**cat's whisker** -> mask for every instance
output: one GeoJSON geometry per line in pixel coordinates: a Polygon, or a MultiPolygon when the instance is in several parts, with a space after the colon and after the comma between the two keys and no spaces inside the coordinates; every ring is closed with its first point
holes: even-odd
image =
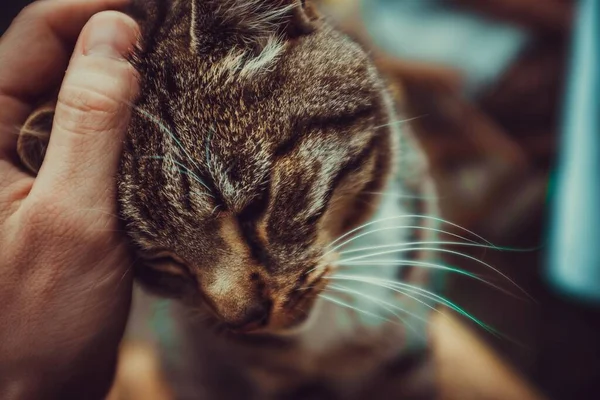
{"type": "Polygon", "coordinates": [[[343,251],[338,253],[340,255],[344,255],[363,252],[371,250],[375,250],[389,248],[403,247],[407,246],[424,245],[433,245],[454,246],[471,247],[487,249],[499,249],[505,251],[524,252],[529,250],[512,249],[508,248],[498,248],[483,244],[468,242],[469,243],[450,241],[417,241],[413,242],[401,242],[393,244],[379,245],[371,246],[360,248],[343,251]]]}
{"type": "MultiPolygon", "coordinates": [[[[425,324],[428,324],[429,321],[425,318],[414,313],[408,311],[400,307],[385,301],[378,299],[373,296],[367,295],[363,293],[347,288],[348,293],[354,294],[372,301],[379,305],[386,305],[391,308],[396,309],[420,321],[425,324]]],[[[412,296],[405,294],[407,297],[412,299],[432,310],[443,315],[443,313],[424,301],[412,296]]],[[[398,317],[403,323],[407,323],[402,317],[398,316],[398,317]]],[[[337,285],[333,284],[328,287],[334,288],[339,286],[337,285]]],[[[394,289],[383,285],[381,287],[388,289],[394,289]]],[[[371,283],[369,282],[362,282],[365,283],[371,283]]],[[[335,280],[335,277],[331,278],[335,280]]],[[[348,278],[347,281],[351,281],[348,278]]],[[[393,290],[397,292],[399,291],[393,290]]]]}
{"type": "MultiPolygon", "coordinates": [[[[199,164],[193,158],[185,148],[182,143],[172,131],[163,123],[157,118],[145,110],[138,106],[130,102],[127,102],[135,112],[136,112],[140,115],[156,125],[158,127],[172,139],[187,158],[199,171],[200,169],[199,164]]],[[[198,178],[199,182],[209,190],[211,189],[207,186],[198,178]]],[[[186,166],[185,168],[189,170],[186,166]]]]}
{"type": "MultiPolygon", "coordinates": [[[[333,280],[355,281],[374,285],[392,290],[398,293],[417,300],[410,293],[432,301],[438,304],[443,305],[451,309],[474,322],[487,331],[491,333],[496,334],[495,330],[472,315],[458,305],[447,299],[430,291],[417,286],[391,280],[375,277],[344,275],[336,275],[327,278],[333,280]]],[[[428,308],[435,309],[434,307],[423,302],[428,308]]]]}
{"type": "Polygon", "coordinates": [[[429,220],[438,222],[450,225],[463,231],[471,235],[489,245],[495,247],[495,245],[481,236],[459,225],[446,220],[442,218],[432,216],[415,214],[408,214],[397,216],[384,218],[369,222],[357,227],[342,235],[329,244],[328,247],[332,246],[349,236],[367,227],[375,224],[403,218],[417,218],[429,220]]]}
{"type": "Polygon", "coordinates": [[[392,122],[374,127],[374,129],[379,129],[391,126],[400,125],[401,125],[421,119],[428,116],[426,113],[425,115],[423,115],[407,119],[401,120],[392,121],[392,122]]]}
{"type": "Polygon", "coordinates": [[[444,265],[433,263],[419,261],[403,260],[371,260],[352,262],[345,262],[343,259],[338,262],[335,262],[331,265],[348,268],[367,267],[400,267],[404,266],[411,267],[427,268],[455,273],[461,275],[466,276],[470,278],[481,282],[501,292],[513,297],[523,300],[523,297],[518,296],[511,292],[485,279],[480,276],[461,269],[444,265]]]}
{"type": "Polygon", "coordinates": [[[368,258],[377,256],[401,253],[415,251],[427,251],[444,253],[459,256],[473,261],[490,269],[507,280],[527,296],[532,301],[537,302],[530,294],[507,275],[485,262],[473,256],[453,250],[433,247],[407,247],[407,248],[388,250],[354,257],[344,260],[344,262],[348,262],[368,259],[368,258]]]}
{"type": "MultiPolygon", "coordinates": [[[[171,157],[164,156],[155,156],[144,156],[140,158],[145,159],[167,160],[171,162],[178,167],[184,170],[178,170],[182,173],[184,173],[191,177],[195,181],[206,189],[210,191],[210,187],[204,183],[200,177],[199,177],[192,171],[186,166],[178,161],[171,157]]],[[[213,197],[210,193],[206,193],[205,195],[212,198],[213,197]]]]}
{"type": "Polygon", "coordinates": [[[123,273],[116,286],[115,287],[115,293],[124,280],[127,275],[131,272],[134,264],[132,264],[132,265],[128,267],[124,273],[123,273]]]}
{"type": "Polygon", "coordinates": [[[325,266],[332,264],[329,262],[325,262],[318,264],[313,268],[305,272],[304,275],[308,275],[313,272],[322,268],[327,267],[325,266]]]}
{"type": "Polygon", "coordinates": [[[394,292],[411,299],[431,310],[444,318],[448,318],[448,316],[442,311],[427,302],[416,297],[411,294],[419,295],[438,304],[442,304],[463,316],[473,321],[487,331],[495,335],[497,334],[496,331],[461,308],[455,305],[455,304],[440,296],[440,300],[434,297],[424,293],[419,293],[418,291],[414,290],[401,289],[394,285],[378,284],[371,282],[360,281],[364,283],[369,283],[394,291],[394,292]]]}
{"type": "Polygon", "coordinates": [[[394,321],[371,312],[356,307],[337,299],[321,293],[318,297],[335,304],[365,315],[368,315],[377,319],[396,324],[399,324],[394,321]]]}
{"type": "Polygon", "coordinates": [[[306,291],[314,289],[314,288],[318,286],[314,285],[310,285],[312,286],[301,287],[294,290],[297,291],[306,291]]]}
{"type": "Polygon", "coordinates": [[[428,321],[424,318],[403,308],[385,301],[358,291],[339,285],[332,284],[328,286],[331,289],[344,293],[361,297],[366,299],[382,307],[400,320],[400,322],[411,329],[414,333],[418,333],[416,329],[409,323],[407,322],[405,318],[399,315],[397,311],[401,312],[418,320],[425,324],[428,324],[428,321]]]}
{"type": "Polygon", "coordinates": [[[361,192],[367,194],[383,196],[396,198],[401,199],[407,199],[428,200],[438,200],[443,199],[443,197],[437,196],[423,196],[403,194],[391,192],[389,192],[365,191],[367,192],[361,192]]]}
{"type": "MultiPolygon", "coordinates": [[[[185,173],[202,186],[208,190],[210,190],[210,188],[192,171],[183,164],[171,158],[169,161],[173,162],[176,166],[180,168],[179,170],[181,173],[185,173]]],[[[207,193],[206,195],[210,197],[212,197],[213,196],[207,193]]]]}
{"type": "MultiPolygon", "coordinates": [[[[464,240],[469,243],[476,244],[479,243],[466,237],[456,234],[440,229],[422,226],[414,225],[397,225],[395,226],[391,226],[375,229],[361,233],[339,244],[325,252],[322,257],[324,257],[349,244],[356,240],[369,235],[380,232],[392,230],[403,229],[413,229],[431,232],[442,233],[459,239],[464,240]]],[[[492,245],[488,248],[497,248],[492,245]]]]}
{"type": "Polygon", "coordinates": [[[116,293],[120,287],[125,278],[128,274],[132,273],[132,270],[136,264],[140,259],[140,257],[139,256],[135,256],[133,260],[123,274],[116,285],[115,286],[114,293],[116,293]]]}

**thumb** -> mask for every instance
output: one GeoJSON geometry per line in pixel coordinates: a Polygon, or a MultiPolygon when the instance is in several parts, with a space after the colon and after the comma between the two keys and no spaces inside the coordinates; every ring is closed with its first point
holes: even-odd
{"type": "Polygon", "coordinates": [[[44,162],[32,189],[32,194],[52,195],[77,207],[114,208],[115,179],[121,153],[123,138],[130,119],[130,105],[137,95],[138,86],[136,71],[126,59],[134,47],[139,34],[139,26],[129,17],[118,12],[108,11],[94,15],[85,26],[80,36],[59,93],[50,140],[44,162]]]}

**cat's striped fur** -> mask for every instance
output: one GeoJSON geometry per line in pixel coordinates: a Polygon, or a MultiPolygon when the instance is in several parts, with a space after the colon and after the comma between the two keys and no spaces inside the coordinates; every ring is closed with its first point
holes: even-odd
{"type": "Polygon", "coordinates": [[[367,267],[371,251],[360,247],[396,248],[434,231],[426,229],[432,220],[415,215],[433,215],[434,192],[421,154],[397,120],[385,84],[363,50],[324,21],[309,4],[299,0],[134,0],[133,14],[142,26],[142,42],[133,60],[141,76],[141,91],[127,135],[119,177],[119,204],[129,235],[142,260],[137,267],[138,280],[156,293],[178,299],[172,306],[174,342],[165,354],[165,367],[181,399],[397,398],[412,383],[398,378],[404,364],[426,341],[426,304],[419,303],[409,291],[402,296],[374,279],[397,279],[427,287],[430,270],[411,266],[411,261],[427,261],[429,254],[421,251],[389,253],[386,267],[367,267]],[[341,270],[339,258],[365,261],[365,267],[341,270]],[[352,236],[334,241],[364,223],[370,235],[358,230],[350,244],[336,248],[352,236]],[[361,310],[356,312],[341,305],[348,304],[361,310]]]}

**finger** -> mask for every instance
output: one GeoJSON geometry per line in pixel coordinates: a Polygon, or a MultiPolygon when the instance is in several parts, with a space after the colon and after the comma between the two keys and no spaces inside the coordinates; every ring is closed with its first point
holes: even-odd
{"type": "Polygon", "coordinates": [[[130,63],[125,60],[134,47],[139,35],[139,28],[131,18],[120,13],[108,11],[95,15],[85,27],[80,37],[59,93],[51,136],[44,162],[30,194],[38,197],[48,195],[72,203],[74,207],[104,209],[111,213],[115,206],[114,193],[115,185],[114,181],[120,158],[123,137],[130,119],[130,104],[134,101],[138,90],[137,75],[130,63]]]}
{"type": "Polygon", "coordinates": [[[23,123],[30,112],[33,104],[38,97],[52,91],[60,85],[74,44],[80,31],[91,16],[101,11],[112,9],[122,9],[129,0],[44,0],[35,2],[20,14],[0,40],[0,158],[13,150],[15,146],[17,126],[23,123]]]}
{"type": "Polygon", "coordinates": [[[2,39],[2,47],[0,51],[0,64],[5,65],[0,72],[0,91],[4,94],[23,100],[35,99],[41,91],[51,89],[53,85],[60,83],[72,49],[82,28],[93,15],[101,11],[121,8],[127,4],[127,0],[46,0],[37,2],[23,11],[16,19],[2,39]]]}

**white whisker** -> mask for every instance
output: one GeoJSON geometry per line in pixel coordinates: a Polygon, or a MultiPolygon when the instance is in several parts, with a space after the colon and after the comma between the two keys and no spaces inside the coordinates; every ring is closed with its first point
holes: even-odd
{"type": "Polygon", "coordinates": [[[365,247],[343,251],[338,253],[340,255],[355,253],[358,253],[369,250],[374,250],[390,248],[394,248],[404,246],[436,245],[451,246],[473,247],[485,249],[504,250],[516,252],[525,252],[530,250],[528,249],[521,250],[519,249],[508,249],[503,247],[499,248],[490,246],[483,244],[470,242],[468,243],[459,242],[437,241],[421,241],[417,242],[403,242],[392,244],[381,244],[383,245],[365,247]]]}
{"type": "Polygon", "coordinates": [[[514,298],[523,299],[523,298],[485,279],[480,276],[458,268],[432,263],[419,261],[401,260],[369,260],[353,262],[346,262],[342,260],[333,263],[334,266],[347,267],[378,267],[382,266],[387,267],[403,267],[401,266],[414,267],[427,268],[445,271],[459,274],[481,282],[493,288],[514,298]]]}
{"type": "Polygon", "coordinates": [[[471,247],[489,249],[493,247],[487,245],[475,243],[469,243],[446,241],[416,241],[414,242],[402,242],[394,244],[380,245],[371,246],[360,248],[343,251],[338,253],[339,255],[343,255],[362,252],[370,250],[375,250],[389,248],[393,248],[410,246],[425,245],[441,245],[471,247]]]}
{"type": "MultiPolygon", "coordinates": [[[[171,157],[159,156],[144,156],[140,158],[145,158],[163,160],[167,160],[172,162],[178,167],[184,170],[178,170],[182,173],[184,173],[191,177],[191,178],[206,189],[210,191],[210,188],[204,183],[200,177],[199,177],[192,171],[186,166],[178,161],[171,157]]],[[[210,197],[214,197],[209,193],[204,194],[210,197]]]]}
{"type": "MultiPolygon", "coordinates": [[[[200,171],[200,167],[199,165],[186,150],[182,143],[172,131],[163,123],[154,116],[153,115],[134,104],[129,102],[125,102],[130,105],[132,109],[145,118],[156,125],[174,141],[178,147],[184,154],[191,163],[200,171]]],[[[211,190],[203,183],[198,177],[198,181],[209,190],[211,190]]],[[[184,166],[188,170],[190,169],[184,166]]]]}
{"type": "Polygon", "coordinates": [[[410,214],[384,218],[369,222],[351,230],[336,239],[327,246],[330,247],[334,245],[345,238],[369,226],[379,223],[386,222],[392,220],[404,218],[417,218],[426,219],[442,223],[444,223],[457,228],[473,236],[487,244],[491,246],[496,247],[495,245],[487,240],[481,236],[465,228],[444,219],[432,216],[414,214],[410,214]]]}
{"type": "Polygon", "coordinates": [[[408,195],[396,193],[385,192],[368,191],[362,193],[368,194],[384,196],[396,198],[401,199],[407,199],[428,200],[438,200],[443,198],[439,196],[428,196],[408,195]]]}
{"type": "MultiPolygon", "coordinates": [[[[398,293],[406,295],[407,297],[414,298],[401,289],[407,290],[415,295],[419,295],[436,303],[446,306],[471,320],[486,330],[492,333],[496,333],[493,329],[485,324],[451,301],[446,299],[445,298],[420,287],[399,282],[375,277],[371,277],[344,275],[338,275],[327,279],[335,279],[368,283],[395,291],[398,293]]],[[[430,308],[433,306],[423,303],[430,308]]]]}
{"type": "Polygon", "coordinates": [[[535,299],[513,280],[508,276],[496,268],[485,262],[467,254],[451,250],[432,247],[409,247],[402,249],[397,249],[380,252],[364,255],[354,257],[344,260],[344,262],[348,262],[366,259],[376,256],[400,253],[420,250],[445,253],[460,256],[473,261],[486,267],[495,272],[507,280],[526,295],[531,300],[535,302],[535,299]]]}
{"type": "Polygon", "coordinates": [[[401,120],[393,121],[389,123],[377,126],[373,129],[378,129],[390,126],[399,125],[400,125],[414,121],[425,117],[428,116],[427,114],[403,120],[401,120]]]}
{"type": "MultiPolygon", "coordinates": [[[[478,244],[478,242],[457,234],[435,228],[413,225],[399,225],[395,226],[380,228],[361,233],[341,243],[330,249],[322,255],[323,257],[349,244],[356,240],[369,235],[376,233],[390,230],[403,229],[415,229],[432,232],[441,233],[464,240],[470,243],[474,244],[478,244]]],[[[488,248],[497,248],[492,246],[491,246],[488,248]]]]}
{"type": "Polygon", "coordinates": [[[379,319],[392,323],[398,324],[394,321],[370,312],[365,310],[363,310],[339,300],[323,294],[322,293],[317,296],[323,299],[343,307],[348,308],[354,311],[379,319]]]}
{"type": "MultiPolygon", "coordinates": [[[[338,280],[353,281],[365,283],[374,285],[386,288],[405,295],[430,309],[443,315],[441,312],[434,307],[420,299],[401,292],[395,288],[391,287],[387,285],[375,283],[358,279],[351,279],[344,277],[339,277],[339,279],[334,276],[328,279],[334,280],[338,280]]],[[[394,305],[384,301],[362,293],[350,289],[346,289],[352,294],[355,294],[373,301],[379,304],[385,304],[417,319],[426,324],[429,322],[424,318],[394,305]]],[[[333,289],[336,285],[330,285],[333,289]]],[[[403,323],[405,321],[399,317],[403,323]]]]}
{"type": "Polygon", "coordinates": [[[343,286],[337,285],[329,285],[329,288],[339,291],[343,293],[356,295],[364,298],[373,302],[378,305],[382,306],[389,312],[396,316],[401,322],[409,327],[413,332],[417,333],[416,329],[411,325],[406,322],[405,318],[401,317],[395,310],[399,311],[405,314],[417,319],[422,322],[426,324],[429,322],[426,319],[416,314],[402,308],[398,306],[377,298],[343,286]]]}

